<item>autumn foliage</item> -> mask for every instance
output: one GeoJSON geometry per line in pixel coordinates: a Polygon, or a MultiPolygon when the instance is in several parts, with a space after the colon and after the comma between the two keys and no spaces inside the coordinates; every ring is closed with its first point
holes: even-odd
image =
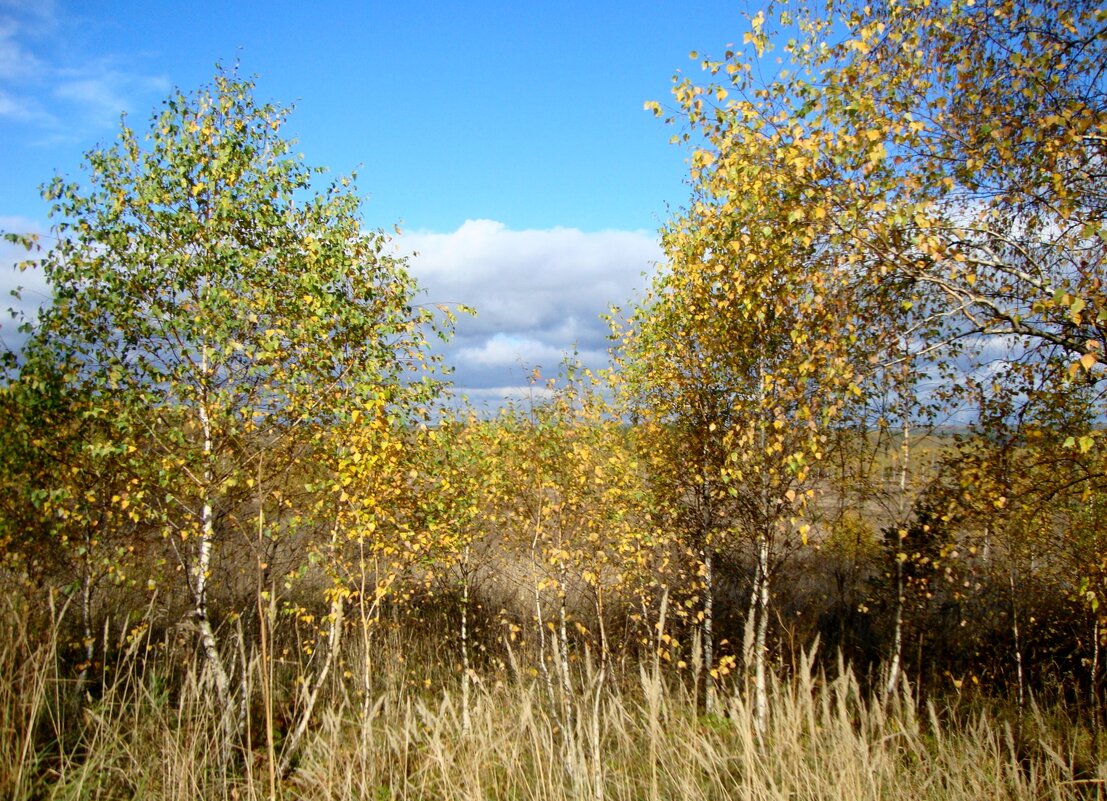
{"type": "MultiPolygon", "coordinates": [[[[25,629],[48,635],[56,699],[7,728],[53,755],[30,767],[0,738],[15,797],[32,797],[52,769],[105,713],[96,699],[163,692],[208,710],[215,768],[275,797],[319,760],[318,744],[352,720],[365,739],[380,715],[416,714],[407,695],[441,695],[462,739],[484,730],[508,681],[549,717],[544,745],[568,794],[602,799],[612,777],[613,707],[631,703],[621,726],[644,725],[637,790],[658,798],[664,786],[662,722],[689,717],[715,746],[744,721],[749,755],[788,729],[796,697],[836,692],[855,735],[878,718],[911,733],[915,702],[1011,699],[1019,730],[1041,701],[1077,704],[1082,725],[1102,725],[1107,581],[1104,409],[1107,298],[1104,290],[1107,14],[1093,3],[772,2],[751,17],[741,45],[701,60],[703,82],[678,76],[671,104],[646,103],[689,149],[691,195],[660,232],[666,259],[645,295],[611,311],[612,364],[597,372],[568,357],[556,376],[533,375],[530,401],[479,414],[454,395],[429,343],[449,336],[455,310],[416,304],[417,285],[381,231],[363,231],[353,179],[324,184],[280,135],[288,110],[256,101],[253,83],[228,70],[194,93],[173,92],[142,136],[124,124],[116,144],[89,152],[84,181],[47,183],[56,223],[49,245],[15,235],[55,292],[0,386],[0,577],[25,629]]],[[[26,636],[11,647],[29,665],[40,657],[26,636]]]]}

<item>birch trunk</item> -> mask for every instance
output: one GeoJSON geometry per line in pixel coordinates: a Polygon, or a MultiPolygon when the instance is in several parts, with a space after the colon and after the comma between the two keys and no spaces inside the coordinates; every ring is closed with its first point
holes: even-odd
{"type": "Polygon", "coordinates": [[[532,546],[532,575],[534,594],[535,618],[538,634],[538,661],[548,699],[555,714],[557,709],[556,698],[553,682],[546,656],[547,647],[545,622],[543,613],[542,590],[539,578],[539,574],[537,550],[538,534],[536,533],[532,546]]]}
{"type": "MultiPolygon", "coordinates": [[[[201,529],[198,547],[198,555],[193,577],[194,615],[207,668],[211,671],[216,690],[216,701],[223,711],[223,724],[225,739],[224,748],[229,750],[237,735],[237,722],[233,707],[228,673],[219,652],[218,642],[210,620],[207,594],[215,536],[213,498],[215,478],[213,438],[205,387],[205,394],[198,407],[198,412],[203,440],[202,458],[203,462],[201,529]]],[[[208,372],[206,345],[202,353],[201,370],[206,383],[208,372]]]]}
{"type": "Polygon", "coordinates": [[[468,636],[469,580],[469,569],[470,549],[468,545],[464,549],[462,564],[462,595],[460,629],[462,660],[462,679],[461,684],[462,706],[462,724],[463,732],[467,734],[471,732],[470,687],[470,666],[468,636]]]}
{"type": "Polygon", "coordinates": [[[95,653],[95,641],[92,631],[93,565],[91,555],[92,547],[92,538],[91,533],[87,533],[85,539],[85,551],[82,562],[81,589],[81,620],[84,654],[84,663],[78,676],[76,684],[76,694],[79,700],[90,677],[95,653]]]}
{"type": "MultiPolygon", "coordinates": [[[[896,537],[895,567],[896,577],[896,596],[894,616],[893,647],[885,689],[885,699],[890,698],[898,685],[902,668],[903,634],[903,618],[905,599],[905,587],[904,564],[906,556],[903,551],[908,512],[907,489],[910,466],[910,433],[909,410],[905,401],[901,413],[903,417],[903,427],[901,449],[901,467],[899,479],[899,492],[896,537]]],[[[905,359],[904,381],[908,381],[910,359],[905,359]]]]}
{"type": "Polygon", "coordinates": [[[335,593],[330,606],[331,627],[328,636],[327,653],[323,664],[312,683],[306,687],[302,713],[295,727],[289,736],[282,751],[278,771],[280,778],[287,778],[290,773],[295,759],[299,752],[302,739],[307,730],[320,693],[332,669],[340,648],[344,621],[344,605],[342,595],[335,593]]]}
{"type": "MultiPolygon", "coordinates": [[[[318,697],[330,674],[341,647],[345,616],[345,594],[337,585],[331,588],[332,595],[329,610],[330,628],[328,635],[326,654],[322,665],[312,681],[304,683],[302,712],[293,730],[288,737],[282,750],[278,771],[281,778],[286,778],[291,771],[293,763],[299,752],[302,739],[308,728],[318,697]]],[[[332,561],[338,562],[338,544],[339,526],[337,518],[332,528],[330,545],[332,561]]],[[[368,686],[365,693],[368,697],[368,686]]]]}
{"type": "Polygon", "coordinates": [[[1025,694],[1024,670],[1020,634],[1018,608],[1015,577],[1013,569],[1009,573],[1009,583],[1012,619],[1012,630],[1017,679],[1017,690],[1018,708],[1021,714],[1024,708],[1025,694]]]}
{"type": "Polygon", "coordinates": [[[713,634],[714,624],[713,620],[714,598],[713,592],[714,582],[714,575],[713,552],[709,546],[704,548],[703,561],[705,574],[704,578],[703,631],[703,653],[706,671],[705,676],[705,710],[709,715],[715,711],[717,704],[717,691],[714,674],[714,639],[713,634]]]}
{"type": "Polygon", "coordinates": [[[1098,690],[1099,677],[1100,645],[1099,623],[1098,612],[1093,614],[1092,644],[1093,648],[1093,656],[1090,668],[1090,701],[1096,720],[1100,721],[1100,698],[1098,690]]]}
{"type": "Polygon", "coordinates": [[[767,677],[767,642],[769,595],[769,539],[767,533],[763,532],[758,537],[758,554],[756,591],[756,631],[754,647],[755,673],[755,693],[754,728],[758,738],[763,737],[766,729],[768,710],[767,677]]]}
{"type": "Polygon", "coordinates": [[[575,779],[579,779],[574,768],[574,760],[577,750],[576,729],[578,718],[573,691],[573,685],[569,662],[568,626],[566,569],[563,564],[559,569],[558,585],[559,599],[558,615],[557,660],[561,694],[561,709],[564,757],[564,763],[567,773],[575,779]]]}
{"type": "MultiPolygon", "coordinates": [[[[767,640],[769,593],[770,521],[775,520],[771,510],[770,489],[767,476],[762,472],[760,480],[759,518],[754,522],[757,527],[757,564],[754,591],[754,607],[756,614],[756,628],[753,647],[754,657],[754,730],[759,740],[765,733],[768,711],[767,682],[767,640]]],[[[765,393],[765,372],[763,363],[759,363],[757,372],[758,378],[759,408],[763,410],[768,408],[765,393]]],[[[759,429],[759,453],[764,454],[766,450],[766,430],[763,424],[759,429]]]]}
{"type": "Polygon", "coordinates": [[[592,791],[593,801],[603,801],[605,781],[601,735],[602,731],[602,698],[606,675],[606,663],[601,661],[601,666],[593,688],[593,693],[589,737],[591,753],[592,791]]]}

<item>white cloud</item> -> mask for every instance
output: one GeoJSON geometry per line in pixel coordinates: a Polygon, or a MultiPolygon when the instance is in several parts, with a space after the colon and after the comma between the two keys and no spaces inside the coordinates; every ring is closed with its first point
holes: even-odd
{"type": "Polygon", "coordinates": [[[44,111],[39,100],[40,82],[50,70],[28,49],[24,41],[27,37],[24,30],[28,25],[18,23],[15,17],[2,15],[3,10],[11,8],[11,4],[2,4],[0,8],[0,117],[20,122],[30,122],[42,125],[54,122],[52,116],[44,111]]]}
{"type": "Polygon", "coordinates": [[[572,327],[591,326],[593,314],[583,323],[575,312],[583,308],[600,312],[607,304],[625,302],[633,288],[642,284],[641,274],[661,257],[655,234],[639,231],[610,231],[587,233],[571,228],[514,231],[493,220],[468,220],[453,233],[413,232],[400,238],[401,247],[418,253],[413,262],[414,270],[434,298],[477,305],[491,329],[559,325],[572,327]],[[597,299],[603,299],[603,305],[596,308],[597,299]]]}
{"type": "Polygon", "coordinates": [[[6,118],[22,122],[38,121],[48,123],[52,121],[49,115],[45,114],[34,100],[27,98],[14,96],[0,88],[0,118],[6,118]]]}
{"type": "Polygon", "coordinates": [[[80,138],[114,124],[121,113],[145,104],[146,95],[165,92],[170,84],[164,77],[148,74],[132,53],[74,62],[52,3],[0,0],[0,118],[38,128],[42,143],[69,138],[80,138]]]}
{"type": "Polygon", "coordinates": [[[445,353],[446,361],[456,366],[455,383],[469,395],[501,392],[505,386],[522,392],[531,369],[540,366],[544,376],[554,376],[564,356],[576,350],[584,364],[600,368],[606,363],[608,328],[599,317],[613,305],[623,305],[643,289],[648,275],[662,256],[656,235],[643,231],[585,232],[570,228],[514,231],[493,220],[469,220],[451,233],[418,231],[404,234],[394,243],[399,253],[415,253],[409,264],[431,303],[456,303],[475,307],[477,318],[460,318],[454,343],[445,353]]]}
{"type": "MultiPolygon", "coordinates": [[[[575,350],[583,363],[596,369],[607,364],[607,326],[599,317],[613,304],[625,304],[645,285],[647,273],[662,256],[655,236],[646,232],[610,231],[591,233],[566,228],[514,231],[492,221],[469,221],[452,233],[417,232],[404,235],[393,244],[399,253],[419,252],[411,261],[411,269],[423,287],[427,303],[462,303],[476,308],[478,317],[460,316],[456,336],[442,354],[456,369],[453,379],[458,391],[479,405],[498,406],[506,400],[524,401],[546,397],[546,389],[528,384],[531,371],[540,367],[543,378],[555,376],[563,359],[575,350]]],[[[0,311],[12,307],[31,317],[50,299],[50,290],[38,272],[14,270],[14,264],[27,258],[26,251],[5,242],[0,248],[0,311]],[[23,287],[19,302],[7,294],[18,285],[23,287]]],[[[30,219],[0,217],[0,231],[42,233],[46,226],[30,219]]],[[[17,323],[2,315],[0,319],[0,345],[17,348],[24,338],[15,331],[17,323]]]]}
{"type": "MultiPolygon", "coordinates": [[[[480,344],[458,348],[455,354],[455,363],[459,368],[472,367],[524,368],[529,369],[540,367],[547,369],[555,367],[572,348],[572,342],[567,347],[562,340],[558,340],[554,331],[554,343],[544,342],[534,338],[502,333],[497,333],[480,344]]],[[[604,351],[590,350],[578,352],[579,358],[586,363],[600,363],[607,357],[604,351]]]]}
{"type": "Polygon", "coordinates": [[[530,385],[514,385],[479,388],[461,388],[456,391],[454,395],[463,395],[475,408],[484,408],[495,409],[509,402],[522,405],[539,402],[549,399],[554,394],[549,388],[542,384],[530,385]]]}
{"type": "MultiPolygon", "coordinates": [[[[20,323],[20,316],[33,320],[41,307],[50,302],[51,292],[41,272],[37,270],[18,270],[17,264],[35,257],[19,245],[0,240],[0,349],[17,349],[22,346],[25,336],[17,330],[20,323]],[[13,311],[17,315],[14,319],[9,311],[13,311]],[[18,292],[18,297],[13,297],[12,292],[18,292]]],[[[42,234],[42,225],[30,219],[18,217],[0,217],[0,231],[24,234],[42,234]]]]}
{"type": "Polygon", "coordinates": [[[116,122],[121,113],[133,111],[135,97],[156,92],[161,93],[167,92],[171,84],[163,78],[133,75],[115,68],[105,63],[93,63],[76,70],[67,70],[59,72],[59,80],[53,91],[53,97],[63,101],[67,101],[80,110],[82,117],[97,127],[107,127],[116,122]]]}
{"type": "Polygon", "coordinates": [[[23,44],[19,39],[20,27],[12,18],[0,19],[0,80],[8,81],[33,77],[43,70],[43,64],[23,44]]]}

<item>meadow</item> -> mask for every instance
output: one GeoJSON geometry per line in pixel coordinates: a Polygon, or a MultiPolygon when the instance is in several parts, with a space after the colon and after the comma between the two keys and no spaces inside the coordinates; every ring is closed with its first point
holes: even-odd
{"type": "Polygon", "coordinates": [[[457,643],[441,614],[430,611],[422,621],[386,621],[367,638],[348,637],[336,670],[324,685],[312,725],[287,776],[279,768],[290,728],[304,702],[304,650],[296,648],[294,622],[274,617],[268,645],[238,639],[236,682],[246,698],[239,738],[226,742],[222,708],[217,704],[189,632],[173,627],[157,632],[137,619],[105,620],[97,650],[105,660],[86,673],[73,660],[71,608],[60,597],[36,607],[16,595],[5,595],[0,626],[0,794],[10,799],[513,799],[819,799],[1102,799],[1107,779],[1101,718],[1053,696],[1018,709],[1012,700],[968,686],[924,697],[906,678],[890,697],[865,688],[842,661],[805,655],[771,681],[768,726],[757,735],[749,684],[737,672],[717,684],[718,698],[711,712],[684,672],[649,650],[603,661],[585,647],[573,655],[569,686],[546,683],[533,646],[497,647],[462,681],[457,643]]]}

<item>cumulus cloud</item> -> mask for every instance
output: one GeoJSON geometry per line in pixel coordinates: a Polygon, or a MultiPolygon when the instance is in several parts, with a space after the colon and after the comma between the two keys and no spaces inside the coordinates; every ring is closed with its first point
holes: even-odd
{"type": "Polygon", "coordinates": [[[528,366],[555,365],[560,362],[568,351],[576,348],[578,358],[587,363],[601,362],[606,356],[605,352],[597,350],[580,351],[575,342],[570,344],[545,342],[533,337],[525,337],[514,334],[498,332],[478,345],[472,345],[456,348],[455,361],[460,367],[485,367],[508,368],[516,366],[528,366]]]}
{"type": "MultiPolygon", "coordinates": [[[[656,236],[644,231],[609,231],[589,233],[567,228],[516,231],[494,221],[468,221],[452,233],[418,232],[404,234],[393,243],[397,253],[411,254],[410,267],[425,291],[421,302],[469,305],[477,309],[477,317],[460,316],[455,337],[441,355],[455,368],[454,381],[458,391],[478,405],[496,406],[508,399],[521,402],[546,396],[543,386],[530,386],[530,372],[539,368],[544,377],[555,376],[562,359],[575,352],[583,363],[596,369],[607,365],[608,327],[600,317],[612,304],[623,305],[640,292],[661,255],[656,236]]],[[[0,304],[0,310],[11,307],[33,319],[38,309],[50,300],[50,289],[37,271],[20,272],[13,266],[28,255],[14,244],[0,244],[0,293],[7,302],[0,304]],[[18,301],[7,294],[15,287],[22,287],[18,301]]],[[[30,219],[0,217],[0,230],[41,234],[43,226],[30,219]]],[[[15,323],[5,315],[0,320],[0,345],[11,348],[23,344],[15,323]]]]}
{"type": "Polygon", "coordinates": [[[551,390],[541,383],[534,385],[512,385],[492,387],[474,387],[464,388],[456,393],[462,395],[475,407],[495,408],[507,403],[522,405],[541,401],[550,398],[553,394],[551,390]]]}
{"type": "Polygon", "coordinates": [[[411,269],[425,290],[427,302],[469,305],[477,309],[477,318],[460,318],[456,338],[444,357],[456,367],[455,383],[473,398],[497,392],[519,395],[531,370],[540,367],[544,375],[554,375],[564,356],[575,351],[584,363],[597,368],[606,364],[608,328],[600,317],[613,304],[621,306],[640,292],[661,255],[656,235],[645,231],[612,231],[588,232],[562,227],[538,230],[513,230],[492,220],[469,220],[451,233],[419,231],[404,234],[395,242],[398,252],[411,254],[411,269]]]}

